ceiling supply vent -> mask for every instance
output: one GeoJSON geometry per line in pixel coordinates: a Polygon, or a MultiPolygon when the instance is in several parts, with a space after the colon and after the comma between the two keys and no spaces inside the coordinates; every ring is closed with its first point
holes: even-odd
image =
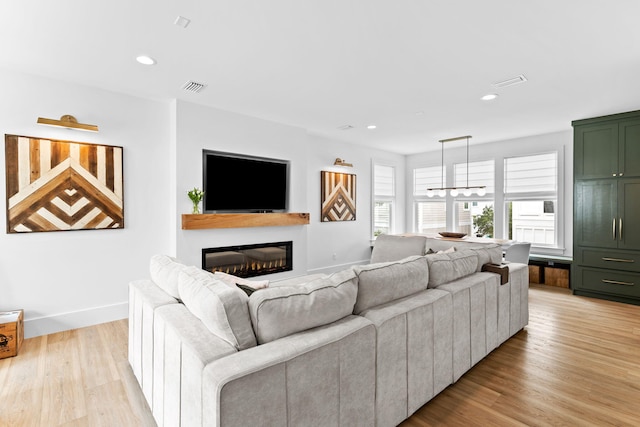
{"type": "Polygon", "coordinates": [[[493,86],[497,88],[502,88],[526,82],[527,78],[523,75],[519,75],[519,76],[499,82],[493,83],[493,86]]]}
{"type": "Polygon", "coordinates": [[[205,84],[192,81],[189,81],[183,85],[182,89],[186,91],[191,92],[198,93],[205,89],[207,85],[205,84]]]}
{"type": "Polygon", "coordinates": [[[346,125],[339,126],[338,129],[341,130],[349,130],[354,128],[354,126],[346,124],[346,125]]]}

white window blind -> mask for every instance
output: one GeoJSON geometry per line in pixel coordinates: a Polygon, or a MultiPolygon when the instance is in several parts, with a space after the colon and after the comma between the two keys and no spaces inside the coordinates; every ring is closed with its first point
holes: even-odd
{"type": "MultiPolygon", "coordinates": [[[[415,196],[426,196],[427,188],[440,188],[443,184],[443,170],[441,166],[431,166],[433,167],[418,168],[413,170],[413,192],[415,196]]],[[[444,172],[446,175],[446,166],[444,172]]]]}
{"type": "Polygon", "coordinates": [[[394,172],[394,167],[390,166],[379,165],[375,164],[374,167],[374,193],[376,198],[381,197],[394,197],[395,193],[394,172]]]}
{"type": "MultiPolygon", "coordinates": [[[[468,186],[486,186],[486,191],[489,195],[495,193],[494,178],[494,166],[495,162],[492,159],[487,161],[471,162],[468,165],[468,186]]],[[[455,164],[454,167],[455,182],[454,186],[459,187],[465,187],[467,184],[467,163],[462,163],[460,164],[455,164]]]]}
{"type": "Polygon", "coordinates": [[[543,154],[519,157],[514,157],[505,159],[504,174],[504,186],[506,194],[557,193],[557,152],[543,154]]]}

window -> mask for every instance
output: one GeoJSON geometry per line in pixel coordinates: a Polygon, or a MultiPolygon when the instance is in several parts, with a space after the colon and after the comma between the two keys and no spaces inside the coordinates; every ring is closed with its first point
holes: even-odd
{"type": "Polygon", "coordinates": [[[494,204],[492,200],[476,200],[474,201],[460,201],[456,202],[456,216],[455,220],[456,226],[455,231],[467,234],[468,236],[494,238],[494,204]]]}
{"type": "Polygon", "coordinates": [[[454,186],[458,187],[475,186],[486,186],[486,193],[482,196],[475,194],[466,197],[462,191],[456,197],[456,206],[454,224],[455,231],[465,233],[470,236],[494,238],[494,205],[493,201],[495,190],[495,171],[494,160],[483,161],[457,164],[454,165],[454,186]]]}
{"type": "Polygon", "coordinates": [[[395,202],[395,168],[390,166],[374,164],[374,185],[373,183],[374,193],[373,224],[373,233],[374,237],[383,234],[389,234],[393,233],[393,214],[395,202]]]}
{"type": "Polygon", "coordinates": [[[504,159],[504,176],[506,227],[505,234],[508,239],[526,241],[538,246],[557,246],[558,238],[557,216],[558,180],[558,157],[557,152],[510,158],[504,159]]]}
{"type": "Polygon", "coordinates": [[[441,231],[446,231],[446,204],[443,198],[432,199],[427,197],[427,188],[432,188],[441,187],[443,182],[443,168],[439,166],[419,168],[413,170],[413,186],[414,204],[415,208],[414,213],[414,228],[415,232],[420,233],[434,234],[441,231]]]}

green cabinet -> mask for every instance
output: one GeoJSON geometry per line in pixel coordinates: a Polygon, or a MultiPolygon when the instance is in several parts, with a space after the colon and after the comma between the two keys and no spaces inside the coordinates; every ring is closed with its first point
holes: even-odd
{"type": "Polygon", "coordinates": [[[640,249],[640,194],[640,178],[623,178],[625,179],[592,180],[576,181],[575,187],[574,226],[574,239],[578,247],[591,247],[627,249],[640,249]]]}
{"type": "Polygon", "coordinates": [[[614,120],[613,122],[588,121],[579,121],[588,123],[580,125],[574,122],[574,179],[588,179],[624,177],[640,177],[640,126],[640,117],[614,120]]]}
{"type": "Polygon", "coordinates": [[[574,257],[571,288],[575,294],[640,304],[640,111],[572,122],[574,133],[574,257]]]}

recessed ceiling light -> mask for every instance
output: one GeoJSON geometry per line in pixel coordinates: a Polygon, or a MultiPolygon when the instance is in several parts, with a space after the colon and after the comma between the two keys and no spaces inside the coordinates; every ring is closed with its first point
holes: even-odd
{"type": "Polygon", "coordinates": [[[191,20],[182,16],[178,16],[174,22],[174,24],[183,28],[185,28],[190,24],[191,20]]]}
{"type": "Polygon", "coordinates": [[[371,129],[375,129],[378,127],[375,125],[369,125],[368,124],[367,129],[373,130],[371,129]]]}
{"type": "Polygon", "coordinates": [[[486,101],[495,100],[498,96],[498,94],[492,93],[491,94],[487,94],[481,97],[482,100],[486,101]]]}
{"type": "Polygon", "coordinates": [[[156,60],[151,57],[147,55],[140,55],[136,57],[137,62],[144,65],[154,65],[156,64],[156,60]]]}

